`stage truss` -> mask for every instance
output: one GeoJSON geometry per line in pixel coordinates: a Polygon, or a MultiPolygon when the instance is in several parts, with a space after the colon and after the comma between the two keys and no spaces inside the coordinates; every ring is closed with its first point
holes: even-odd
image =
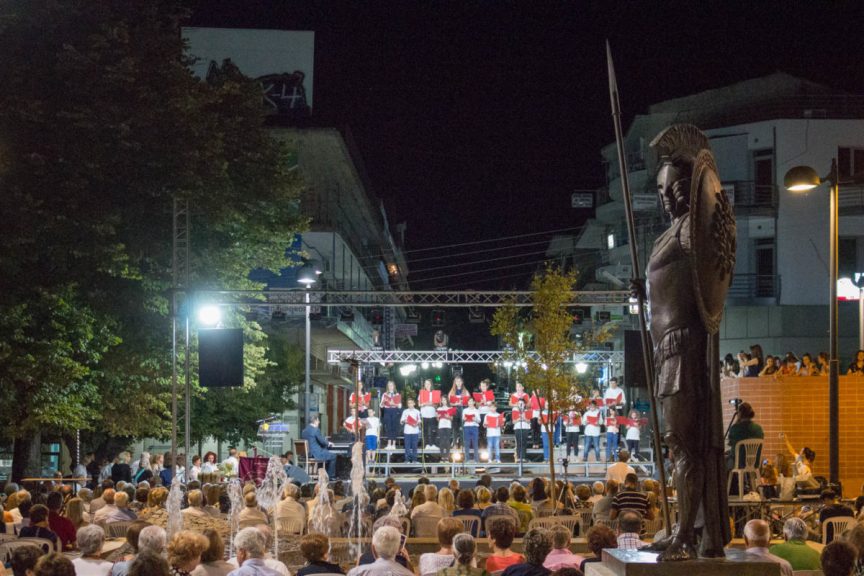
{"type": "MultiPolygon", "coordinates": [[[[500,307],[509,304],[519,307],[532,307],[532,291],[341,291],[286,289],[269,289],[265,290],[230,290],[200,291],[194,292],[197,299],[224,306],[241,305],[276,307],[297,306],[302,308],[306,302],[305,297],[309,294],[309,301],[317,306],[364,307],[388,307],[421,308],[425,307],[462,308],[500,307]]],[[[629,291],[583,291],[572,293],[568,306],[626,305],[630,296],[629,291]]]]}
{"type": "MultiPolygon", "coordinates": [[[[451,364],[489,364],[496,363],[506,366],[509,361],[511,366],[515,366],[512,356],[512,352],[502,350],[480,351],[431,350],[427,351],[401,350],[349,350],[329,349],[327,353],[327,361],[331,364],[336,364],[354,361],[363,364],[376,363],[380,364],[436,362],[451,364]]],[[[574,354],[567,362],[574,364],[623,364],[625,359],[623,351],[592,350],[574,354]]],[[[536,354],[530,351],[528,355],[536,358],[536,354]]]]}

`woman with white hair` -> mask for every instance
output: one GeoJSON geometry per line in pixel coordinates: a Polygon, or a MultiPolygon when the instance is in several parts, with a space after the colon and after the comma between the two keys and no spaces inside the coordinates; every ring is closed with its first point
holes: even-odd
{"type": "Polygon", "coordinates": [[[151,456],[149,452],[142,452],[142,453],[138,462],[138,467],[132,481],[137,485],[140,482],[145,481],[150,482],[153,477],[153,472],[151,466],[151,456]]]}
{"type": "Polygon", "coordinates": [[[248,527],[239,531],[234,540],[234,546],[237,552],[237,562],[239,567],[231,573],[235,576],[281,576],[280,572],[268,566],[265,561],[266,539],[259,530],[253,527],[248,527]]]}
{"type": "Polygon", "coordinates": [[[82,556],[73,560],[76,576],[107,576],[111,573],[112,563],[102,559],[100,555],[105,538],[105,533],[102,527],[95,524],[90,524],[77,531],[77,544],[82,556]]]}
{"type": "Polygon", "coordinates": [[[453,566],[442,569],[437,572],[437,576],[488,576],[488,572],[485,569],[476,567],[476,561],[475,557],[476,549],[476,541],[469,533],[460,533],[453,538],[452,551],[455,561],[453,566]]]}
{"type": "Polygon", "coordinates": [[[396,562],[395,558],[403,547],[401,532],[393,526],[384,526],[374,532],[372,539],[372,552],[376,559],[373,563],[356,566],[348,572],[348,576],[414,576],[413,572],[396,562]]]}

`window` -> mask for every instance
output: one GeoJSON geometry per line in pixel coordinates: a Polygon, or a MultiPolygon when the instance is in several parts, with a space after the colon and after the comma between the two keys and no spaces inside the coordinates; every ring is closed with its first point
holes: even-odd
{"type": "Polygon", "coordinates": [[[864,171],[864,148],[840,147],[838,150],[838,171],[840,177],[849,177],[853,175],[864,171]]]}
{"type": "Polygon", "coordinates": [[[754,183],[752,205],[757,206],[766,206],[772,204],[774,188],[773,149],[765,149],[753,152],[753,177],[754,183]]]}
{"type": "Polygon", "coordinates": [[[759,298],[776,297],[775,291],[774,254],[775,247],[773,238],[756,240],[755,251],[756,274],[755,281],[755,297],[759,298]]]}
{"type": "Polygon", "coordinates": [[[615,248],[616,244],[615,243],[615,234],[610,232],[607,236],[607,248],[611,250],[615,248]]]}
{"type": "Polygon", "coordinates": [[[858,264],[857,249],[857,237],[840,237],[838,245],[838,277],[853,277],[855,272],[861,272],[861,268],[858,264]]]}

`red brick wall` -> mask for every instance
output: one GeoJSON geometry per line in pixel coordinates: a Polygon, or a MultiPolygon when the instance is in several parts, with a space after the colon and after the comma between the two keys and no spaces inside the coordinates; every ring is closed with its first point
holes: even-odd
{"type": "MultiPolygon", "coordinates": [[[[797,451],[806,445],[816,452],[813,474],[829,477],[828,416],[828,377],[800,377],[724,378],[721,383],[724,418],[727,426],[735,408],[727,402],[734,397],[750,403],[756,414],[754,421],[760,424],[765,432],[765,456],[772,458],[779,452],[789,452],[779,437],[781,431],[785,433],[797,451]]],[[[839,434],[839,475],[844,487],[844,496],[854,496],[858,494],[864,480],[864,392],[864,376],[841,376],[839,394],[840,411],[839,434]]]]}

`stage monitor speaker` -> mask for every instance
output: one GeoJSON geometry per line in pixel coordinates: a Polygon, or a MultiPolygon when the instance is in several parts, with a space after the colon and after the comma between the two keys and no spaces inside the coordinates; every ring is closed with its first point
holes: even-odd
{"type": "Polygon", "coordinates": [[[639,330],[625,330],[625,335],[624,348],[625,354],[624,385],[633,388],[647,388],[647,382],[645,377],[644,362],[644,357],[641,339],[641,334],[639,330]]]}
{"type": "Polygon", "coordinates": [[[202,387],[216,388],[227,387],[238,387],[243,385],[243,329],[206,329],[199,331],[199,380],[202,387]]]}

